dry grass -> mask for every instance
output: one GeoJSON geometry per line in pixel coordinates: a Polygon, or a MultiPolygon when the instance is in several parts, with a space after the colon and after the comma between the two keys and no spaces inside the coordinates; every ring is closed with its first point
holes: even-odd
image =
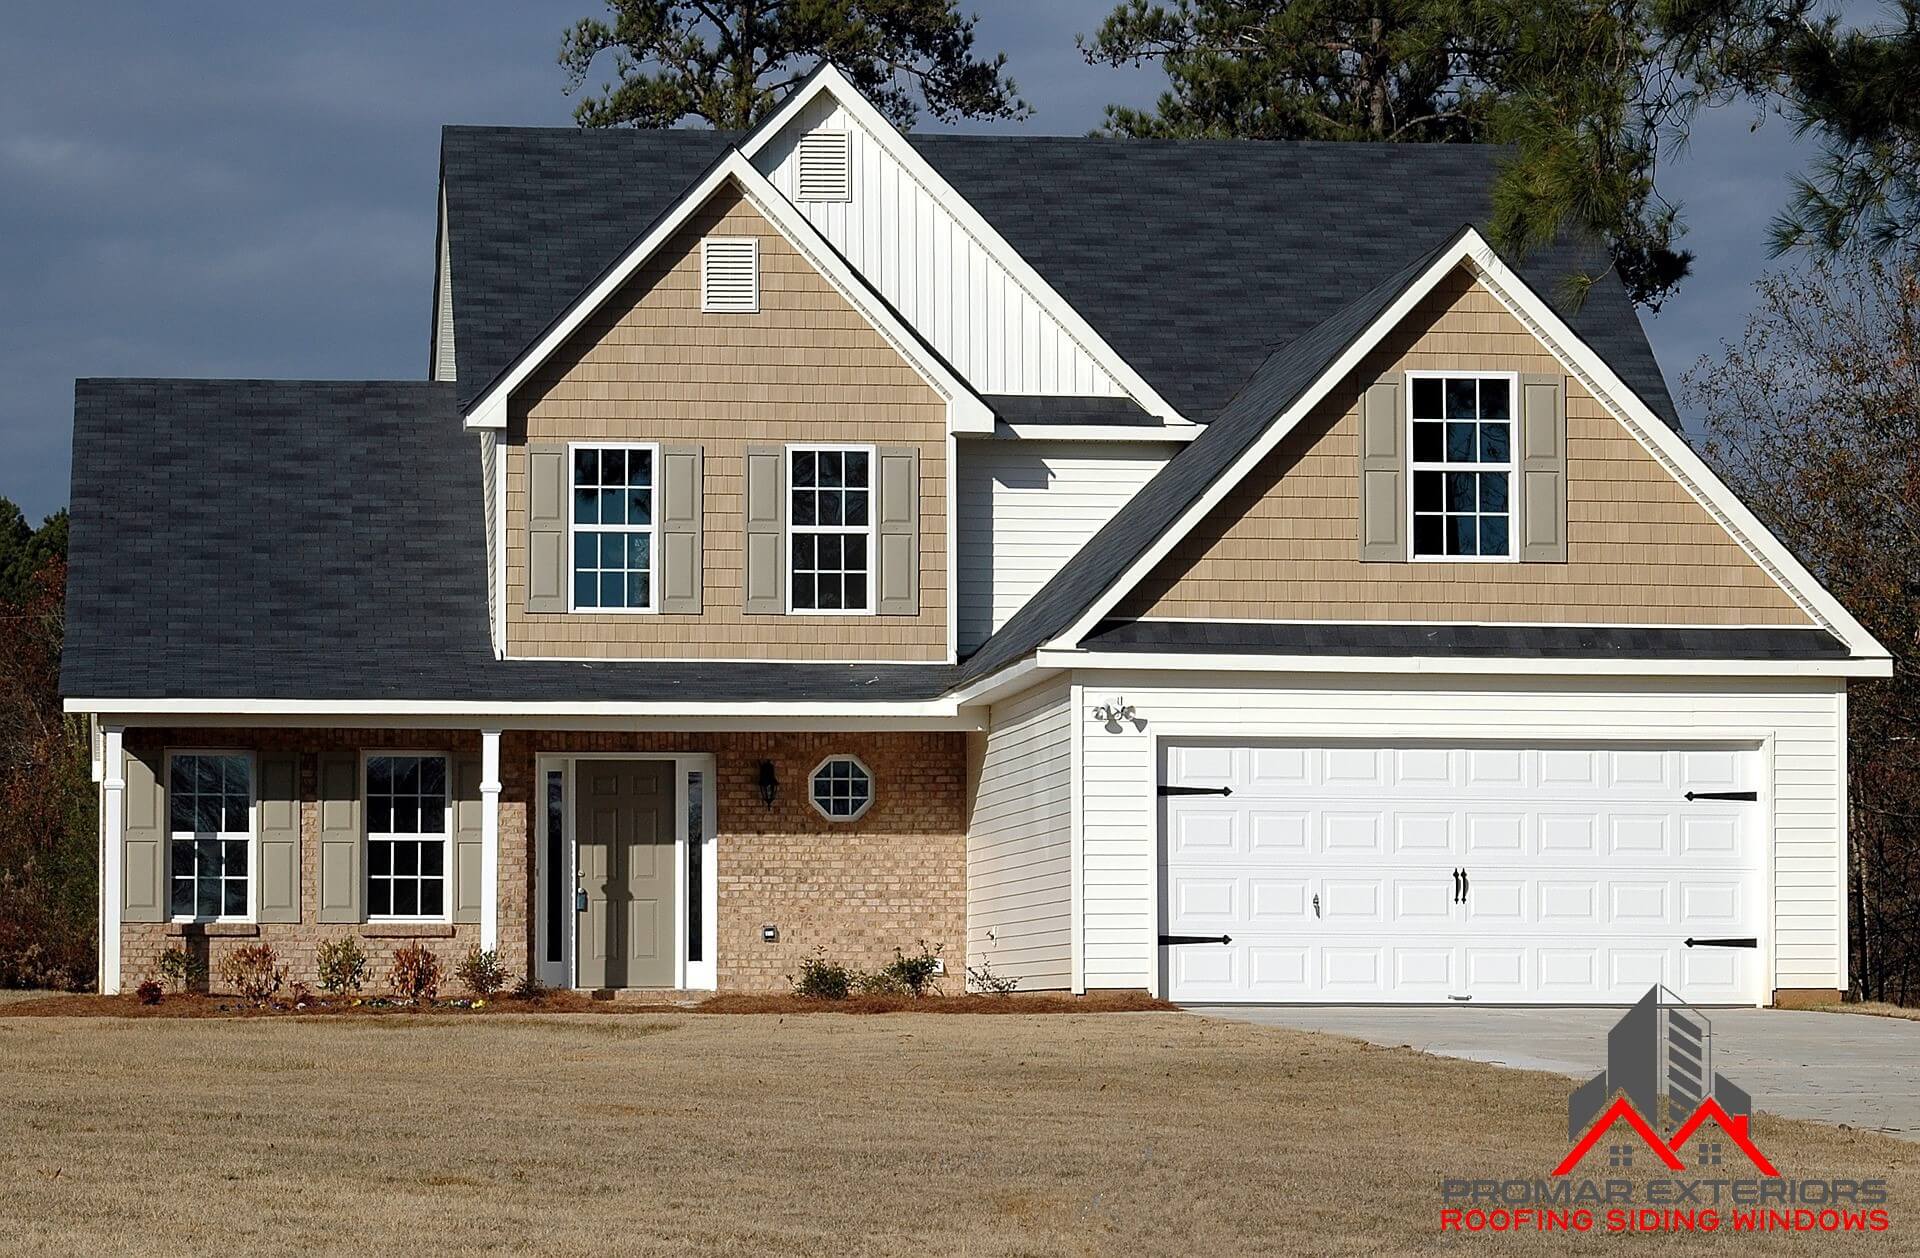
{"type": "Polygon", "coordinates": [[[1860,1001],[1813,1006],[1813,1012],[1844,1013],[1920,1021],[1920,1008],[1910,1007],[1875,1001],[1860,1001]]]}
{"type": "MultiPolygon", "coordinates": [[[[1860,1237],[1440,1237],[1438,1187],[1442,1176],[1541,1176],[1563,1152],[1567,1081],[1328,1037],[1165,1014],[969,1018],[677,1015],[192,1020],[0,1018],[0,1249],[38,1253],[532,1251],[651,1253],[1018,1254],[1776,1253],[1852,1251],[1860,1237]]],[[[1756,1134],[1789,1176],[1887,1176],[1897,1231],[1876,1252],[1911,1245],[1912,1204],[1920,1200],[1920,1148],[1872,1134],[1763,1117],[1756,1134]]]]}

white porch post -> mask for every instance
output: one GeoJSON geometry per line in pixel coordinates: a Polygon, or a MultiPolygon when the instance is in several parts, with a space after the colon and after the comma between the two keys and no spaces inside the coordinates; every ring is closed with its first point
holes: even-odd
{"type": "Polygon", "coordinates": [[[100,828],[102,846],[99,959],[99,989],[105,995],[119,992],[121,975],[121,913],[124,900],[123,887],[124,822],[126,785],[123,746],[123,726],[103,726],[102,782],[103,792],[100,828]]]}
{"type": "Polygon", "coordinates": [[[484,729],[482,733],[482,779],[480,785],[482,808],[481,822],[482,848],[480,921],[480,948],[491,950],[498,946],[499,926],[499,843],[500,745],[501,729],[484,729]]]}

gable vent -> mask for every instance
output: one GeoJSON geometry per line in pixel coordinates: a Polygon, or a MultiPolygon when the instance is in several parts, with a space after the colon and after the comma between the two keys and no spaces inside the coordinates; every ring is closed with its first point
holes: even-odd
{"type": "Polygon", "coordinates": [[[815,131],[800,137],[797,154],[797,198],[802,202],[850,201],[850,160],[849,133],[845,131],[815,131]]]}
{"type": "Polygon", "coordinates": [[[712,313],[756,313],[758,309],[758,277],[757,240],[753,238],[714,238],[703,241],[702,290],[702,311],[712,313]]]}

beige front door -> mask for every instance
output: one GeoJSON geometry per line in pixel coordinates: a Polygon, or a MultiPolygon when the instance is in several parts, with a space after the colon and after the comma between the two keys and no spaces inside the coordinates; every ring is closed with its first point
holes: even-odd
{"type": "Polygon", "coordinates": [[[677,934],[673,763],[669,762],[581,761],[578,766],[579,798],[576,825],[578,873],[581,892],[577,926],[577,985],[583,988],[674,987],[677,934]]]}

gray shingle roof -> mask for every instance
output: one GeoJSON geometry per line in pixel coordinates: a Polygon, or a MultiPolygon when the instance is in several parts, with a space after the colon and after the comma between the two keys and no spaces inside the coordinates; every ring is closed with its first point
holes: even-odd
{"type": "Polygon", "coordinates": [[[1194,652],[1227,654],[1348,655],[1536,658],[1714,659],[1791,660],[1845,658],[1848,647],[1823,629],[1692,628],[1551,626],[1419,625],[1351,623],[1284,624],[1240,622],[1133,621],[1104,624],[1081,643],[1086,649],[1103,652],[1194,652]]]}

